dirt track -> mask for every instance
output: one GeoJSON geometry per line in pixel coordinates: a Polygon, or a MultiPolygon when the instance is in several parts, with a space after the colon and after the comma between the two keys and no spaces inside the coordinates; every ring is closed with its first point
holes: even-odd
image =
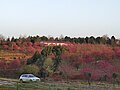
{"type": "Polygon", "coordinates": [[[15,84],[15,82],[10,81],[0,80],[0,85],[7,84],[15,84]]]}

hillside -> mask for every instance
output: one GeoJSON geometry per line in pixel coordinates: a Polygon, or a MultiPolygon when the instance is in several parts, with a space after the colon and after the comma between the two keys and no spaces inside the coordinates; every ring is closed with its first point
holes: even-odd
{"type": "Polygon", "coordinates": [[[54,40],[48,40],[48,38],[44,37],[27,37],[29,38],[19,39],[15,39],[3,41],[0,42],[0,76],[5,77],[10,77],[15,78],[19,76],[20,74],[25,73],[32,73],[44,79],[48,78],[52,78],[54,80],[64,80],[62,79],[68,80],[66,79],[73,80],[78,79],[82,80],[86,80],[86,78],[89,82],[90,80],[99,81],[104,81],[111,82],[115,80],[116,81],[120,80],[120,48],[118,43],[115,43],[118,41],[114,38],[115,39],[111,38],[109,43],[108,44],[108,39],[101,39],[100,43],[97,43],[96,39],[90,38],[84,39],[86,41],[82,42],[80,41],[83,39],[78,38],[74,38],[69,39],[69,40],[65,38],[57,41],[53,39],[54,40]],[[8,72],[10,73],[8,75],[7,71],[8,72]]]}
{"type": "Polygon", "coordinates": [[[18,52],[13,51],[15,52],[11,51],[6,50],[8,51],[4,50],[0,50],[0,60],[13,60],[17,59],[22,60],[26,60],[31,57],[31,55],[27,55],[27,54],[19,52],[18,52]]]}

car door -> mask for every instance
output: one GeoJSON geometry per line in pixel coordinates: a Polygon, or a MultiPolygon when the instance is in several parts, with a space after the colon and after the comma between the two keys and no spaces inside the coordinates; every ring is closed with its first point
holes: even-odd
{"type": "Polygon", "coordinates": [[[23,79],[25,80],[23,81],[29,81],[28,75],[24,75],[23,79]]]}

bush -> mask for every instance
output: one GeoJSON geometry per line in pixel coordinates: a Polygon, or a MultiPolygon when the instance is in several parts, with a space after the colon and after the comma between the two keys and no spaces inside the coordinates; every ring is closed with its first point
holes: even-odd
{"type": "Polygon", "coordinates": [[[30,73],[36,75],[38,74],[39,70],[39,68],[35,65],[26,65],[20,68],[20,74],[26,73],[30,73]]]}

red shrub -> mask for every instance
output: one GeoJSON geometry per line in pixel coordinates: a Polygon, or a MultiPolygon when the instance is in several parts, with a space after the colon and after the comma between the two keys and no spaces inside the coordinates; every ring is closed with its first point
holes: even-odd
{"type": "Polygon", "coordinates": [[[9,68],[12,69],[16,69],[20,67],[21,65],[20,60],[14,60],[10,62],[9,68]]]}

